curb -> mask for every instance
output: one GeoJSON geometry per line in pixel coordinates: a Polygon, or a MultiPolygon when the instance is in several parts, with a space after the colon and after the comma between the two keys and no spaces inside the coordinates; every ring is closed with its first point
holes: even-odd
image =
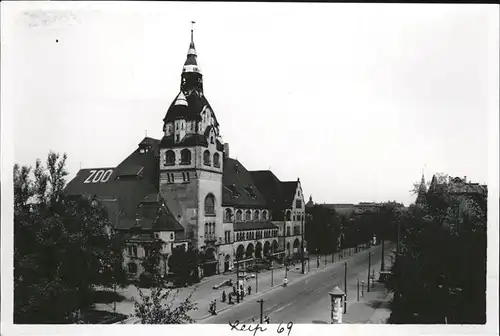
{"type": "MultiPolygon", "coordinates": [[[[264,294],[267,292],[282,286],[283,285],[279,284],[272,287],[270,287],[260,292],[254,294],[250,296],[250,298],[259,297],[259,296],[264,294]]],[[[227,310],[231,308],[235,307],[240,304],[242,304],[247,302],[249,301],[241,301],[243,302],[232,304],[234,305],[228,305],[225,307],[217,311],[218,314],[227,310]]],[[[207,314],[209,315],[204,316],[200,318],[194,319],[197,321],[201,321],[213,316],[215,315],[207,314]]],[[[244,296],[247,297],[248,297],[248,295],[244,296]]]]}
{"type": "MultiPolygon", "coordinates": [[[[351,257],[363,251],[360,251],[360,252],[352,254],[352,255],[346,258],[336,260],[334,263],[329,262],[328,267],[327,267],[316,269],[301,275],[306,276],[315,274],[317,272],[323,271],[328,269],[332,266],[333,266],[338,262],[343,261],[350,258],[351,257]]],[[[257,297],[267,292],[282,286],[282,284],[279,284],[272,287],[270,287],[262,291],[251,296],[253,299],[253,297],[257,297]]],[[[236,303],[232,305],[227,305],[227,306],[219,310],[217,310],[217,314],[221,313],[231,308],[235,308],[238,304],[236,303]]],[[[213,315],[209,314],[202,317],[195,319],[197,321],[202,321],[209,318],[215,316],[213,315]]],[[[245,303],[246,301],[242,302],[245,303]]]]}

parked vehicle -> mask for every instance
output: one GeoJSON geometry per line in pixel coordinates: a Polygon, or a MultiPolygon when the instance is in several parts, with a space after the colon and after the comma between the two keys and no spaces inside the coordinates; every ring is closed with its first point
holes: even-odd
{"type": "Polygon", "coordinates": [[[233,282],[232,279],[227,279],[225,280],[221,283],[217,285],[215,285],[214,284],[213,289],[217,289],[227,286],[231,287],[233,286],[233,282]]]}

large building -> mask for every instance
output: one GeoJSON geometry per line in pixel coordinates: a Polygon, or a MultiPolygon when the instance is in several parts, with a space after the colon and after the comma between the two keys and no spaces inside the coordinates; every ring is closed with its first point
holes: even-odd
{"type": "Polygon", "coordinates": [[[205,259],[203,269],[205,275],[228,271],[238,262],[245,263],[251,260],[273,256],[281,257],[300,252],[302,227],[304,223],[304,199],[300,181],[281,181],[270,171],[249,171],[237,160],[230,157],[228,144],[224,143],[220,135],[220,127],[215,114],[203,92],[203,76],[197,61],[197,55],[191,30],[191,40],[186,60],[182,70],[180,90],[163,118],[163,138],[159,140],[145,137],[130,155],[115,168],[81,169],[67,187],[66,192],[71,195],[83,195],[104,206],[116,231],[121,232],[127,236],[127,248],[124,254],[130,277],[137,277],[143,271],[141,259],[148,254],[147,244],[159,237],[164,243],[162,253],[164,257],[160,266],[163,272],[168,272],[168,259],[174,247],[188,244],[202,252],[205,259]]]}

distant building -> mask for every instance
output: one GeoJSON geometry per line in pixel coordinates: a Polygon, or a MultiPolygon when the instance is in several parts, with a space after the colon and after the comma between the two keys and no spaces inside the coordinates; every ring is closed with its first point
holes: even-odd
{"type": "MultiPolygon", "coordinates": [[[[373,202],[361,202],[357,204],[343,203],[326,203],[318,204],[327,208],[335,210],[339,215],[343,215],[349,217],[355,215],[359,215],[369,211],[373,212],[377,211],[388,202],[379,202],[381,203],[373,202]]],[[[308,206],[316,204],[313,201],[311,196],[307,205],[308,206]]]]}
{"type": "Polygon", "coordinates": [[[201,68],[197,65],[197,56],[191,30],[191,40],[186,60],[182,69],[180,91],[168,109],[163,121],[164,136],[161,140],[145,137],[130,155],[115,168],[82,169],[67,186],[66,192],[71,195],[85,195],[106,208],[115,230],[123,233],[127,239],[127,249],[123,252],[130,277],[138,277],[142,271],[142,260],[149,252],[147,246],[156,236],[164,242],[162,272],[168,273],[168,260],[174,247],[191,245],[203,253],[206,261],[202,268],[205,275],[223,272],[233,268],[237,260],[242,263],[268,257],[289,255],[298,251],[301,244],[301,229],[304,218],[305,204],[300,180],[292,181],[281,181],[270,171],[249,171],[237,160],[230,157],[228,143],[223,143],[220,133],[220,126],[213,110],[204,94],[201,68]]]}

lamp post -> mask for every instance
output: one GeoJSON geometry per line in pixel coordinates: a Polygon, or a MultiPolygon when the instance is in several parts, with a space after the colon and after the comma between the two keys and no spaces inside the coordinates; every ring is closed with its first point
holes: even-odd
{"type": "Polygon", "coordinates": [[[368,269],[367,286],[367,292],[371,291],[370,290],[370,276],[371,260],[371,253],[373,252],[369,252],[369,256],[368,269]]]}
{"type": "Polygon", "coordinates": [[[329,293],[331,300],[331,324],[341,324],[342,322],[342,300],[344,299],[345,302],[345,293],[337,286],[329,293]]]}
{"type": "Polygon", "coordinates": [[[302,215],[301,218],[301,247],[302,265],[302,274],[305,274],[304,254],[304,217],[306,216],[302,215]]]}
{"type": "Polygon", "coordinates": [[[401,253],[400,252],[400,230],[401,224],[399,220],[398,219],[397,230],[397,254],[401,253]]]}
{"type": "Polygon", "coordinates": [[[260,303],[260,324],[263,324],[263,303],[264,303],[263,299],[261,299],[256,302],[260,303]]]}
{"type": "Polygon", "coordinates": [[[344,264],[345,271],[344,278],[344,289],[345,293],[344,298],[344,314],[346,314],[347,310],[347,302],[346,304],[347,298],[347,260],[344,264]]]}

